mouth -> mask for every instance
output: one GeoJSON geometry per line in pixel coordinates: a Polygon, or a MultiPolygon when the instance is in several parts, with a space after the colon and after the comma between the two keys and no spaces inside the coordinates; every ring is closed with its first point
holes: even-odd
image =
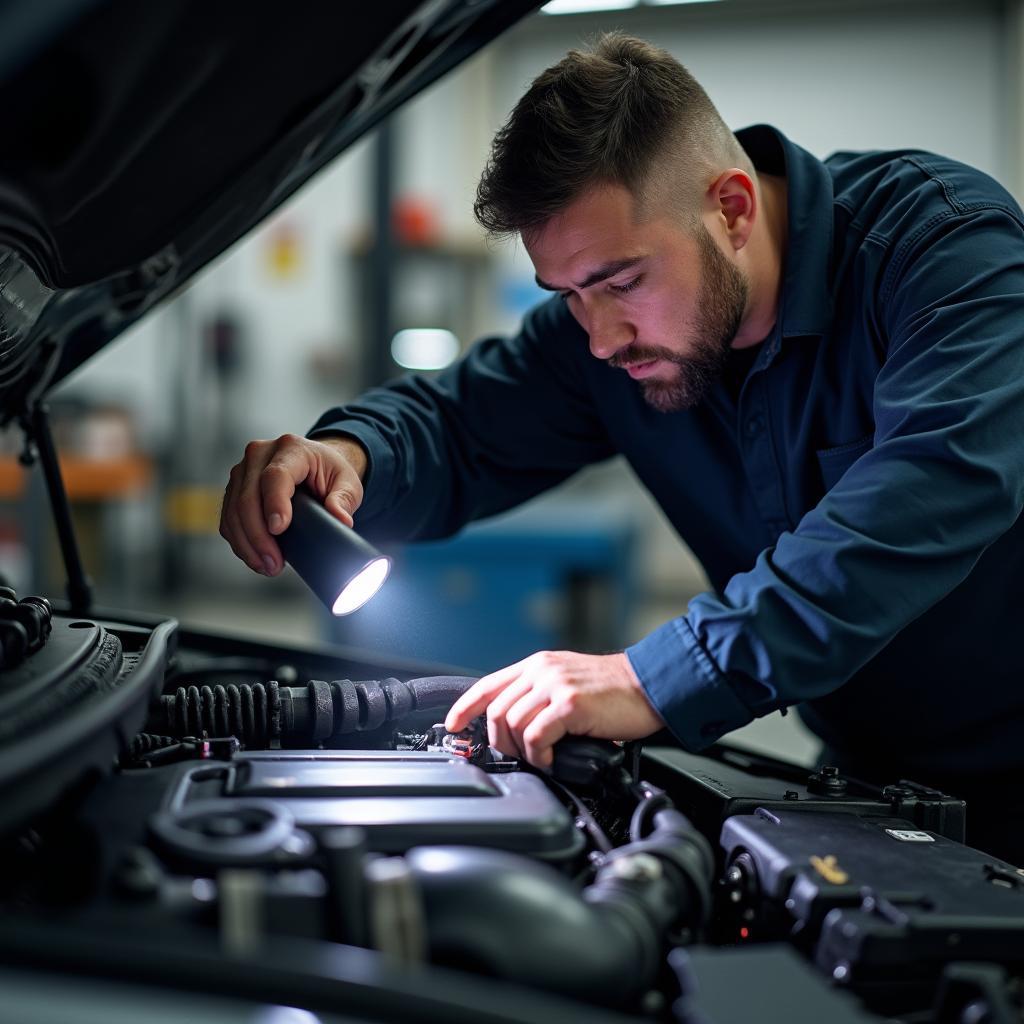
{"type": "Polygon", "coordinates": [[[655,359],[653,360],[630,364],[623,367],[632,379],[636,380],[645,378],[654,372],[661,360],[655,359]]]}

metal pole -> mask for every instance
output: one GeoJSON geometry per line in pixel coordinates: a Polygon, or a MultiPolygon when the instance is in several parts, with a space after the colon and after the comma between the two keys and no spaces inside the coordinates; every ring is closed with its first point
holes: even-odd
{"type": "Polygon", "coordinates": [[[45,479],[67,576],[67,593],[72,613],[87,613],[92,601],[91,584],[84,569],[73,527],[70,508],[62,478],[57,454],[50,430],[46,407],[39,403],[31,411],[31,431],[45,479]]]}
{"type": "Polygon", "coordinates": [[[372,385],[380,384],[394,375],[395,369],[390,353],[393,330],[392,305],[392,280],[397,254],[392,225],[394,146],[394,130],[390,118],[382,122],[377,130],[374,154],[374,246],[370,263],[370,283],[369,350],[366,362],[367,384],[372,385]]]}

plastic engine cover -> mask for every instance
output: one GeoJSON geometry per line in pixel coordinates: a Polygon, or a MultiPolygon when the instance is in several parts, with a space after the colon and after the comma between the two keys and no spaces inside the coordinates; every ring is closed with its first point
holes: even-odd
{"type": "Polygon", "coordinates": [[[377,751],[271,751],[247,753],[228,764],[189,766],[174,785],[168,809],[171,814],[187,814],[192,803],[221,799],[238,808],[249,802],[265,805],[268,800],[280,806],[299,829],[311,831],[356,824],[366,830],[370,849],[395,854],[417,845],[443,843],[494,847],[556,861],[576,855],[584,843],[570,815],[538,776],[522,771],[490,773],[462,759],[431,752],[377,751]]]}

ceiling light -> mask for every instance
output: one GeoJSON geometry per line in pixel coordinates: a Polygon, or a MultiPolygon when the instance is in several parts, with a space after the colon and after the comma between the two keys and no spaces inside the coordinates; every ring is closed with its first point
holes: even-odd
{"type": "Polygon", "coordinates": [[[593,13],[606,11],[648,6],[667,6],[699,3],[720,2],[720,0],[552,0],[541,8],[541,12],[545,14],[560,14],[593,13]]]}
{"type": "Polygon", "coordinates": [[[551,0],[541,8],[542,13],[553,15],[597,12],[624,9],[636,6],[637,0],[551,0]]]}
{"type": "Polygon", "coordinates": [[[460,347],[458,339],[450,330],[431,328],[414,328],[400,331],[394,336],[391,347],[392,357],[397,364],[407,369],[420,370],[434,370],[444,368],[454,361],[458,355],[460,347]]]}

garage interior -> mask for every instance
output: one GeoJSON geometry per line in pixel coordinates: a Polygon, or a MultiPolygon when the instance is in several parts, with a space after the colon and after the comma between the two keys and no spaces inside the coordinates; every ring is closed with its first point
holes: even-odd
{"type": "MultiPolygon", "coordinates": [[[[972,837],[970,807],[1022,815],[1016,778],[965,795],[934,780],[860,777],[791,713],[768,713],[701,751],[662,731],[635,743],[567,736],[548,771],[500,751],[481,714],[462,728],[443,718],[480,676],[541,650],[619,652],[684,613],[710,580],[621,456],[580,472],[558,488],[446,540],[385,546],[394,568],[379,596],[349,616],[334,617],[291,568],[274,579],[255,574],[234,555],[217,530],[227,476],[251,439],[306,433],[322,412],[402,374],[436,375],[484,336],[515,333],[529,309],[548,298],[520,241],[490,242],[473,219],[473,197],[493,136],[531,80],[568,50],[614,28],[667,48],[705,87],[732,128],[770,123],[819,159],[839,150],[919,149],[944,154],[984,171],[1024,203],[1024,0],[553,0],[526,16],[361,137],[250,232],[48,391],[19,393],[0,438],[0,589],[0,754],[0,1024],[141,1019],[309,1024],[362,1020],[533,1024],[580,1019],[592,1024],[820,1024],[1020,1024],[1024,1006],[1024,865],[972,837]],[[62,603],[66,570],[36,430],[48,414],[92,600],[62,603]]],[[[135,315],[102,275],[89,282],[91,329],[135,315]]],[[[9,238],[0,238],[0,328],[18,319],[17,284],[9,238]]],[[[481,10],[490,0],[438,0],[420,10],[481,10]]],[[[85,339],[72,304],[58,344],[85,339]]],[[[0,166],[0,230],[8,184],[0,166]]],[[[924,731],[921,750],[947,751],[924,731]]]]}
{"type": "MultiPolygon", "coordinates": [[[[285,640],[333,640],[487,671],[545,647],[608,650],[627,645],[678,613],[707,585],[702,572],[625,466],[614,462],[586,472],[523,510],[470,530],[456,541],[399,551],[392,593],[339,627],[290,573],[274,581],[256,577],[232,555],[217,533],[219,504],[228,471],[250,438],[305,432],[321,410],[403,371],[395,357],[404,339],[407,361],[449,360],[485,333],[514,331],[524,311],[542,297],[519,245],[488,245],[472,219],[472,195],[491,137],[527,81],[567,49],[598,32],[615,26],[668,48],[704,83],[732,127],[771,122],[819,157],[838,149],[923,148],[969,161],[1021,196],[1024,190],[1021,126],[1021,5],[990,1],[890,2],[724,1],[558,14],[540,10],[406,106],[315,178],[273,216],[157,311],[65,381],[51,397],[52,415],[86,563],[102,605],[141,607],[190,621],[285,640]]],[[[1,470],[0,570],[20,593],[59,592],[62,570],[40,483],[18,465],[19,433],[11,429],[1,470]]],[[[748,744],[811,764],[818,746],[795,717],[758,719],[737,736],[748,744]]]]}

